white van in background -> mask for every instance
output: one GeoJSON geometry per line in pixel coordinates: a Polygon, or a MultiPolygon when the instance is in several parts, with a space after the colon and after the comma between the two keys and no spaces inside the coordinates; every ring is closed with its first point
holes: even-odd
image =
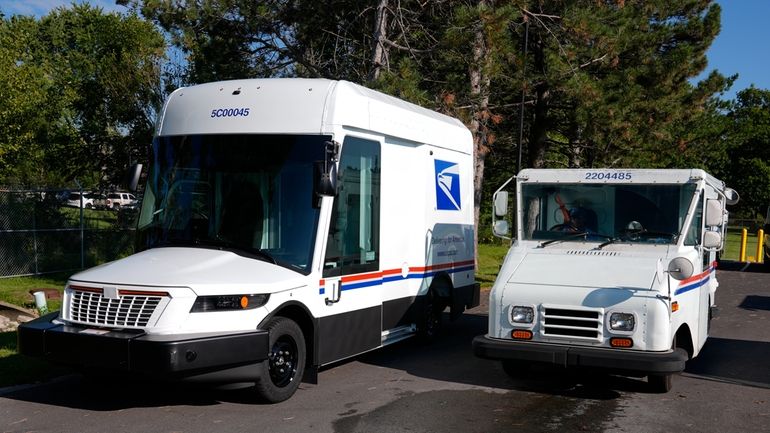
{"type": "Polygon", "coordinates": [[[316,79],[258,79],[211,83],[177,90],[169,97],[158,125],[137,228],[139,253],[74,275],[66,285],[62,310],[19,327],[19,352],[63,363],[202,381],[255,383],[259,395],[269,402],[285,400],[295,392],[306,369],[313,374],[318,367],[422,333],[429,338],[436,331],[446,306],[455,318],[466,308],[478,305],[479,288],[474,276],[473,163],[471,134],[460,121],[348,82],[316,79]]]}
{"type": "MultiPolygon", "coordinates": [[[[488,334],[474,338],[473,346],[477,357],[502,360],[505,371],[512,375],[521,374],[532,361],[560,366],[598,368],[632,376],[647,376],[652,387],[661,393],[671,389],[671,375],[683,370],[687,360],[697,356],[707,338],[718,283],[716,277],[716,253],[723,249],[727,214],[725,206],[737,202],[738,194],[703,170],[579,169],[527,169],[516,175],[515,237],[491,291],[488,334]]],[[[495,233],[504,237],[508,232],[507,192],[500,188],[494,198],[495,233]]]]}

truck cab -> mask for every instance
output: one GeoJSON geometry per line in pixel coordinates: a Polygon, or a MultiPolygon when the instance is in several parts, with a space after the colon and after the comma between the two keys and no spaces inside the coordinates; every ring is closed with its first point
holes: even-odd
{"type": "MultiPolygon", "coordinates": [[[[727,216],[726,205],[737,202],[737,193],[703,170],[577,169],[526,169],[515,176],[514,238],[490,293],[489,332],[474,339],[473,346],[477,357],[502,360],[506,372],[524,369],[531,361],[567,367],[598,368],[631,376],[647,376],[651,386],[662,393],[671,389],[671,375],[683,370],[687,360],[697,356],[706,341],[717,293],[716,254],[723,248],[727,216]]],[[[495,234],[508,236],[508,193],[503,187],[494,195],[495,234]]]]}

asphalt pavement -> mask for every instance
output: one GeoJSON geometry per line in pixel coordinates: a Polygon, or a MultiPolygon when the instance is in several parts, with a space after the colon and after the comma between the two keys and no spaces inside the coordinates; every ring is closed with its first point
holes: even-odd
{"type": "Polygon", "coordinates": [[[444,333],[431,345],[409,340],[330,366],[320,372],[318,385],[303,384],[291,400],[275,405],[260,404],[249,389],[225,390],[122,380],[117,377],[86,378],[75,374],[46,383],[0,390],[0,432],[307,432],[585,432],[770,432],[770,274],[718,270],[718,316],[713,319],[711,335],[699,357],[689,362],[685,372],[675,377],[673,391],[664,395],[651,393],[643,379],[536,368],[516,380],[506,375],[498,363],[473,357],[471,339],[487,330],[486,302],[444,327],[444,333]]]}

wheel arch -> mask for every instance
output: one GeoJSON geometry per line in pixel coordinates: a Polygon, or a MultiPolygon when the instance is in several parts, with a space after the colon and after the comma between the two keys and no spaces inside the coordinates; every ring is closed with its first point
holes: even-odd
{"type": "Polygon", "coordinates": [[[682,324],[677,331],[674,338],[675,347],[684,349],[688,355],[688,359],[692,359],[694,352],[694,348],[692,334],[691,330],[687,324],[682,324]]]}
{"type": "Polygon", "coordinates": [[[317,336],[318,321],[310,312],[304,304],[296,301],[288,301],[275,309],[266,316],[259,324],[259,328],[263,328],[268,321],[275,317],[282,317],[293,320],[300,328],[305,339],[306,348],[306,366],[317,366],[316,357],[317,359],[317,349],[318,345],[317,336]]]}

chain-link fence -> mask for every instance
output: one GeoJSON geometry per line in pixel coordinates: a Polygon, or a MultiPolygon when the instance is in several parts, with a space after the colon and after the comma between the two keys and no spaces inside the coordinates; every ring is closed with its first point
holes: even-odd
{"type": "Polygon", "coordinates": [[[128,255],[133,251],[134,230],[136,218],[136,208],[131,206],[121,208],[117,210],[101,209],[97,202],[98,194],[85,194],[80,190],[0,190],[0,277],[35,275],[81,269],[128,255]]]}

